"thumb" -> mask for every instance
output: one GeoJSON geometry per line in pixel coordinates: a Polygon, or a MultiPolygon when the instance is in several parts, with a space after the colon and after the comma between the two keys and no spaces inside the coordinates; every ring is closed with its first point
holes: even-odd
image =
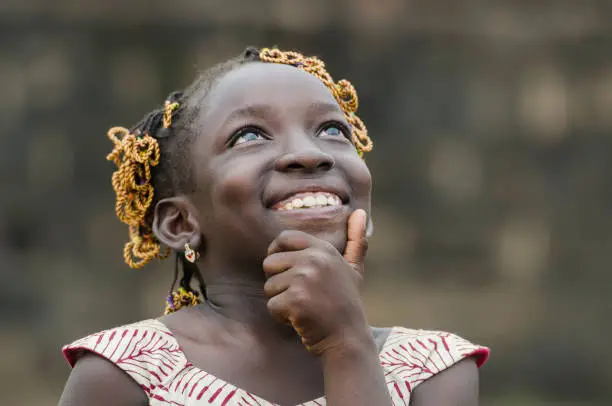
{"type": "Polygon", "coordinates": [[[361,272],[363,268],[363,263],[367,250],[367,240],[365,236],[367,221],[367,213],[362,209],[356,209],[349,217],[348,221],[347,242],[344,254],[344,258],[356,269],[361,272]]]}

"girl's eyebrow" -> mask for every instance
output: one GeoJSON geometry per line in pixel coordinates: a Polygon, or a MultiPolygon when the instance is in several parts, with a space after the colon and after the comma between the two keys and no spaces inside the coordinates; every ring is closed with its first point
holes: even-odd
{"type": "Polygon", "coordinates": [[[339,105],[335,103],[323,102],[314,102],[308,107],[307,112],[307,117],[315,117],[326,114],[331,113],[338,113],[342,114],[342,110],[341,110],[339,105]]]}
{"type": "Polygon", "coordinates": [[[266,104],[255,104],[239,108],[231,113],[229,115],[225,121],[226,124],[231,122],[235,120],[249,118],[257,118],[263,120],[269,119],[274,116],[274,112],[271,106],[266,104]]]}
{"type": "MultiPolygon", "coordinates": [[[[243,120],[246,118],[255,118],[263,120],[271,120],[275,115],[274,109],[270,105],[264,104],[254,104],[242,107],[235,110],[229,114],[225,121],[225,124],[230,123],[236,120],[243,120]]],[[[338,113],[342,114],[342,111],[337,103],[323,102],[314,102],[307,107],[306,116],[309,118],[313,118],[330,113],[338,113]]]]}

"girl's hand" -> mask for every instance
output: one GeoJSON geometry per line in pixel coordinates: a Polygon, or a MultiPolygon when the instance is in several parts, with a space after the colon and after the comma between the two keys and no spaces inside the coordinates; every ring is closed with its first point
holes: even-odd
{"type": "Polygon", "coordinates": [[[363,309],[359,288],[363,275],[367,243],[365,236],[367,217],[365,211],[358,209],[349,216],[346,248],[343,256],[329,243],[301,231],[284,231],[269,245],[268,256],[263,263],[263,268],[268,279],[264,287],[265,292],[269,298],[268,307],[270,312],[279,322],[291,324],[311,353],[319,356],[337,350],[341,350],[353,347],[361,349],[371,346],[372,336],[363,309]]]}

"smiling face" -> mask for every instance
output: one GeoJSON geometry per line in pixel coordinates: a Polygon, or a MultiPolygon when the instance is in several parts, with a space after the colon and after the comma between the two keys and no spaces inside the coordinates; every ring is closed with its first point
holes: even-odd
{"type": "Polygon", "coordinates": [[[206,246],[206,256],[221,256],[213,261],[261,261],[266,255],[267,246],[283,230],[292,229],[304,231],[329,242],[342,252],[346,243],[347,218],[358,207],[370,212],[371,175],[350,140],[350,129],[342,111],[329,91],[319,79],[292,66],[261,63],[249,63],[230,72],[221,78],[208,95],[201,115],[193,125],[201,131],[191,151],[194,164],[197,190],[192,199],[206,246]]]}

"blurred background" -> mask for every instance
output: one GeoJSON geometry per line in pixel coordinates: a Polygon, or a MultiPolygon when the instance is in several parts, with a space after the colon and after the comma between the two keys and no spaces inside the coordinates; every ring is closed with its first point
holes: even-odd
{"type": "Polygon", "coordinates": [[[324,58],[336,80],[346,76],[358,88],[362,115],[377,146],[366,158],[374,177],[374,214],[376,229],[369,254],[365,297],[372,323],[449,330],[492,348],[492,357],[481,371],[482,405],[612,405],[612,271],[612,187],[612,2],[608,0],[355,0],[163,1],[4,0],[0,1],[0,174],[2,181],[0,228],[0,383],[5,405],[56,405],[69,371],[60,354],[61,345],[101,329],[160,315],[172,276],[172,261],[137,270],[126,268],[121,253],[128,231],[114,216],[114,195],[109,182],[113,166],[104,159],[112,147],[105,134],[110,125],[132,126],[147,112],[163,103],[165,95],[190,83],[198,71],[241,52],[247,45],[291,47],[324,58]]]}

